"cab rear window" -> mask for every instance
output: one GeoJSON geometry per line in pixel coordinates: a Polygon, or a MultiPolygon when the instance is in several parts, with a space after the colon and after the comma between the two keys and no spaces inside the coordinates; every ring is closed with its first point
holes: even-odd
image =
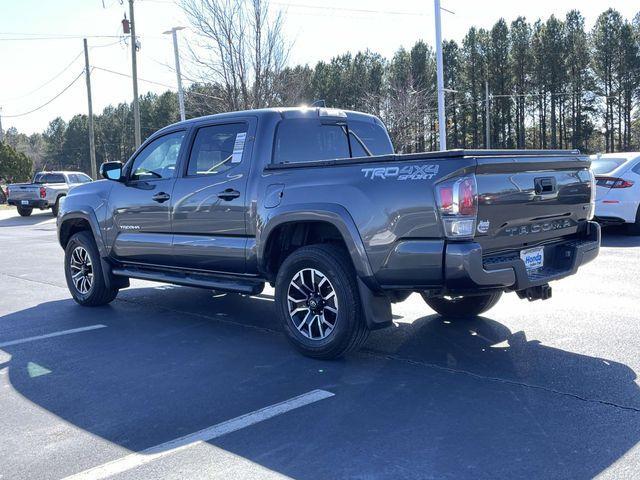
{"type": "Polygon", "coordinates": [[[60,174],[46,173],[41,174],[36,174],[34,179],[34,183],[38,184],[59,183],[65,183],[65,179],[64,175],[60,174]]]}
{"type": "Polygon", "coordinates": [[[388,136],[384,128],[376,124],[362,121],[334,122],[329,122],[314,118],[312,119],[287,119],[280,122],[276,132],[273,157],[273,163],[300,163],[324,160],[330,160],[378,155],[392,154],[393,150],[388,136]]]}

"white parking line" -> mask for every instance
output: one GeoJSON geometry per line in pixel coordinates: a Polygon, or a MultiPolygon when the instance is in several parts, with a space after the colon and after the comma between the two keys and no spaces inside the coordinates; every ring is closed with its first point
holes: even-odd
{"type": "Polygon", "coordinates": [[[104,328],[106,328],[107,325],[99,324],[73,329],[65,330],[37,336],[29,337],[21,339],[0,343],[0,348],[11,346],[38,340],[51,338],[66,335],[88,331],[104,328]]]}
{"type": "Polygon", "coordinates": [[[249,413],[193,433],[141,451],[67,477],[63,480],[92,480],[103,479],[127,471],[188,448],[233,432],[318,401],[334,396],[331,392],[320,390],[314,390],[282,402],[249,413]]]}

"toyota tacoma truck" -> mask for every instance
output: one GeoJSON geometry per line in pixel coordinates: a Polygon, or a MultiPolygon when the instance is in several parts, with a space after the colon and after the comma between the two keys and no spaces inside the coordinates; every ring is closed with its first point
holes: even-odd
{"type": "Polygon", "coordinates": [[[66,196],[71,188],[92,181],[91,177],[81,172],[39,172],[34,175],[32,183],[11,184],[7,186],[8,194],[7,204],[16,206],[20,216],[30,216],[34,208],[39,208],[40,210],[51,209],[53,215],[57,216],[61,199],[66,196]]]}
{"type": "Polygon", "coordinates": [[[392,325],[391,305],[418,291],[432,309],[450,319],[466,319],[490,309],[504,292],[516,292],[521,299],[549,299],[551,282],[576,273],[578,268],[598,255],[601,231],[594,218],[594,180],[588,158],[575,151],[459,150],[397,155],[382,122],[373,115],[327,108],[281,108],[219,114],[174,124],[151,135],[126,163],[112,162],[101,165],[103,179],[71,190],[57,219],[59,241],[65,252],[65,275],[72,297],[83,306],[108,304],[134,278],[250,295],[260,294],[266,282],[275,287],[275,305],[286,336],[304,354],[318,358],[335,358],[361,345],[370,331],[392,325]]]}

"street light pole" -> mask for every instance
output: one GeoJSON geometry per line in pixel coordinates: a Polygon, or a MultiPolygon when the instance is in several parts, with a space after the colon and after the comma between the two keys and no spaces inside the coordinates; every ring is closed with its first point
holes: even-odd
{"type": "Polygon", "coordinates": [[[445,107],[444,90],[443,67],[442,49],[441,26],[441,13],[440,0],[434,0],[435,18],[436,51],[437,73],[437,91],[438,107],[439,129],[439,140],[440,150],[443,151],[447,149],[446,142],[446,130],[445,107]]]}
{"type": "Polygon", "coordinates": [[[166,34],[172,34],[174,51],[175,61],[175,67],[177,79],[178,91],[178,96],[180,113],[181,121],[185,120],[185,115],[184,94],[182,85],[180,65],[178,43],[177,35],[177,31],[184,29],[184,27],[174,27],[170,30],[163,33],[166,34]]]}

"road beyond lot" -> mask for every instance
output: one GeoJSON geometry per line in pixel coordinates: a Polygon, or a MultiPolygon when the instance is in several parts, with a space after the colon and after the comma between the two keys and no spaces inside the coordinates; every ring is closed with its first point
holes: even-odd
{"type": "Polygon", "coordinates": [[[254,298],[136,281],[109,306],[92,309],[76,306],[66,288],[62,265],[63,253],[55,237],[55,221],[48,211],[23,219],[13,210],[0,210],[0,479],[140,478],[296,478],[300,479],[367,478],[638,478],[640,467],[640,313],[640,238],[605,231],[600,257],[572,277],[553,284],[554,296],[550,301],[527,303],[510,293],[481,319],[455,323],[433,313],[417,294],[394,306],[395,327],[372,334],[364,349],[339,361],[325,362],[303,358],[290,347],[275,320],[272,289],[254,298]]]}

